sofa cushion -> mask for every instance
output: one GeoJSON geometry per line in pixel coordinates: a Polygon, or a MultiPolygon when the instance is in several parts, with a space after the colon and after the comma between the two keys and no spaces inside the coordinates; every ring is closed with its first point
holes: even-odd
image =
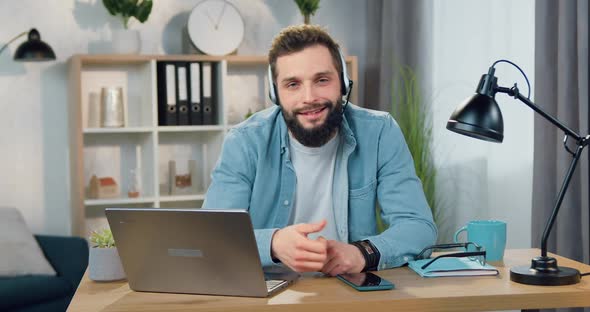
{"type": "Polygon", "coordinates": [[[41,275],[56,276],[54,268],[50,265],[33,235],[28,228],[20,212],[14,208],[0,208],[0,251],[0,277],[10,277],[28,275],[41,275]]]}
{"type": "Polygon", "coordinates": [[[12,278],[0,277],[0,298],[4,298],[0,302],[0,311],[3,311],[16,308],[20,306],[28,305],[49,300],[54,300],[58,298],[70,296],[73,290],[71,284],[64,279],[59,277],[45,276],[22,276],[12,278]]]}

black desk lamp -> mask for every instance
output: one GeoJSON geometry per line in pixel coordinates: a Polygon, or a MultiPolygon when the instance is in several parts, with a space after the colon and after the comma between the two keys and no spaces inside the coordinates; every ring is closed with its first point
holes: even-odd
{"type": "Polygon", "coordinates": [[[41,40],[39,32],[34,28],[29,31],[22,32],[7,42],[0,50],[0,55],[8,46],[8,45],[17,39],[27,34],[28,34],[28,40],[24,42],[19,46],[14,54],[14,61],[32,62],[47,61],[55,60],[56,58],[55,54],[50,46],[46,43],[41,40]]]}
{"type": "Polygon", "coordinates": [[[555,258],[547,256],[547,240],[578,161],[583,150],[589,142],[590,135],[583,137],[578,134],[553,117],[543,111],[530,100],[530,85],[524,72],[515,64],[506,60],[497,60],[489,69],[488,73],[483,75],[476,90],[476,94],[464,101],[452,114],[447,124],[448,130],[479,139],[494,142],[501,143],[503,139],[503,118],[498,105],[494,98],[496,93],[505,93],[519,100],[531,108],[565,133],[564,142],[565,148],[573,157],[556,200],[552,213],[545,227],[541,244],[541,256],[533,258],[530,266],[519,266],[511,268],[510,277],[512,281],[525,284],[540,285],[564,285],[575,284],[580,281],[580,272],[572,268],[558,266],[555,258]],[[515,83],[512,88],[497,86],[497,79],[494,75],[495,70],[494,66],[500,62],[505,62],[513,65],[523,74],[529,88],[529,97],[521,95],[515,83]],[[577,147],[575,151],[571,151],[567,145],[567,141],[570,136],[575,142],[577,147]]]}

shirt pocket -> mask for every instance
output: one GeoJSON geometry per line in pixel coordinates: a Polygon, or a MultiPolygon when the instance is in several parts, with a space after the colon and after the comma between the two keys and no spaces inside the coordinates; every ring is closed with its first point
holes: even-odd
{"type": "Polygon", "coordinates": [[[376,179],[368,184],[360,188],[352,189],[349,190],[349,198],[352,199],[358,199],[366,197],[370,195],[375,195],[376,183],[376,179]]]}
{"type": "Polygon", "coordinates": [[[376,188],[377,184],[376,180],[362,187],[349,190],[349,233],[351,241],[361,240],[365,237],[377,234],[376,221],[376,215],[375,211],[376,207],[376,188]]]}

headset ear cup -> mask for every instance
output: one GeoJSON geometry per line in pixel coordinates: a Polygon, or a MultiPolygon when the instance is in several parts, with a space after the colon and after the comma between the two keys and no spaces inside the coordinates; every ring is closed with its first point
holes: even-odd
{"type": "Polygon", "coordinates": [[[273,76],[270,64],[268,67],[268,75],[267,80],[268,78],[269,93],[269,97],[272,103],[277,104],[275,105],[280,105],[277,92],[276,91],[276,86],[272,79],[273,76]]]}
{"type": "Polygon", "coordinates": [[[339,48],[339,53],[341,61],[341,67],[342,67],[340,75],[341,81],[341,93],[343,96],[347,95],[350,87],[350,84],[351,80],[348,75],[346,62],[341,50],[339,48]]]}
{"type": "Polygon", "coordinates": [[[273,83],[269,84],[269,98],[273,104],[278,104],[277,101],[277,99],[275,91],[275,85],[276,84],[273,83]]]}
{"type": "Polygon", "coordinates": [[[274,97],[273,103],[279,106],[280,106],[280,102],[277,91],[276,91],[277,89],[276,84],[273,83],[272,86],[273,84],[273,99],[274,97]]]}
{"type": "Polygon", "coordinates": [[[346,77],[344,77],[344,73],[342,72],[340,73],[341,89],[341,93],[344,97],[347,93],[347,89],[345,81],[346,77]]]}

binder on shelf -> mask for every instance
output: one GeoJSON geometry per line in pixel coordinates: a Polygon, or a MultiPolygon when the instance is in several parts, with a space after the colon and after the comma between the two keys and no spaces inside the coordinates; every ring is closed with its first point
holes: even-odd
{"type": "Polygon", "coordinates": [[[202,109],[201,98],[202,81],[201,76],[201,68],[200,63],[196,62],[189,63],[189,68],[188,72],[189,74],[188,78],[190,89],[189,87],[190,109],[190,125],[202,125],[203,123],[202,109]]]}
{"type": "Polygon", "coordinates": [[[203,87],[202,91],[203,117],[203,125],[212,125],[216,124],[217,104],[215,76],[215,72],[213,64],[209,62],[203,62],[202,65],[202,73],[203,87]]]}
{"type": "Polygon", "coordinates": [[[183,62],[176,62],[176,74],[177,102],[177,114],[178,118],[177,123],[179,125],[189,125],[189,106],[188,97],[187,74],[187,64],[183,62]]]}
{"type": "Polygon", "coordinates": [[[176,81],[176,67],[173,63],[167,62],[157,62],[157,80],[158,102],[158,124],[161,126],[173,126],[178,124],[176,100],[177,102],[176,81]]]}

